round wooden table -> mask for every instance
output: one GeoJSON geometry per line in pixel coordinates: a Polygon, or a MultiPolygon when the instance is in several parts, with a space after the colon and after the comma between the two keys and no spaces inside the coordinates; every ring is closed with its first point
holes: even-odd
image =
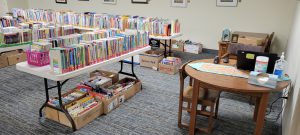
{"type": "MultiPolygon", "coordinates": [[[[289,86],[290,81],[278,82],[277,88],[273,89],[252,85],[248,83],[248,79],[236,77],[221,75],[199,71],[187,65],[185,66],[185,70],[188,75],[193,78],[194,83],[193,84],[193,88],[192,106],[190,123],[189,130],[189,135],[194,135],[195,133],[197,101],[197,95],[199,95],[199,87],[217,90],[221,91],[225,91],[235,93],[257,97],[256,100],[254,115],[253,119],[256,121],[256,125],[254,135],[261,135],[263,130],[265,114],[268,102],[270,92],[281,91],[289,86]]],[[[209,63],[213,63],[213,59],[206,59],[202,60],[198,60],[190,63],[206,62],[209,63]]],[[[223,65],[233,66],[236,64],[236,60],[230,60],[228,64],[220,63],[223,65]]],[[[248,71],[242,71],[245,72],[250,72],[248,71]]]]}

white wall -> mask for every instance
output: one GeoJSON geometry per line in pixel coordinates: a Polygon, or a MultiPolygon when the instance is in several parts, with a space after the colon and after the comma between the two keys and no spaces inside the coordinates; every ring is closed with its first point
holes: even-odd
{"type": "Polygon", "coordinates": [[[8,14],[6,14],[8,11],[7,4],[6,0],[0,0],[0,16],[4,16],[8,14]]]}
{"type": "Polygon", "coordinates": [[[11,10],[13,8],[20,8],[27,9],[28,7],[28,0],[7,0],[8,11],[9,10],[11,10]]]}
{"type": "Polygon", "coordinates": [[[297,9],[294,21],[288,46],[287,53],[287,59],[289,64],[288,69],[288,74],[289,74],[291,78],[293,83],[292,82],[293,89],[292,87],[291,92],[289,95],[289,97],[286,108],[283,115],[283,135],[296,135],[300,134],[300,58],[299,60],[300,54],[299,55],[300,47],[299,48],[300,41],[300,37],[299,39],[300,33],[300,2],[298,2],[297,5],[297,9]]]}
{"type": "Polygon", "coordinates": [[[170,8],[170,0],[151,0],[149,4],[131,4],[131,0],[118,0],[118,5],[106,5],[102,3],[102,0],[90,0],[89,2],[85,2],[76,0],[68,0],[68,4],[56,4],[54,0],[29,0],[29,8],[46,8],[62,10],[63,9],[69,9],[80,12],[85,11],[96,11],[100,13],[124,14],[148,16],[168,18],[173,19],[178,18],[182,23],[182,30],[184,35],[184,39],[189,39],[202,42],[206,48],[214,49],[218,49],[217,43],[221,36],[221,32],[223,28],[228,27],[234,30],[254,32],[261,32],[270,33],[274,31],[276,34],[276,38],[274,46],[272,49],[276,52],[281,52],[285,49],[287,42],[296,2],[296,0],[242,0],[238,7],[234,8],[228,7],[216,7],[216,0],[191,0],[191,2],[187,8],[170,8]]]}

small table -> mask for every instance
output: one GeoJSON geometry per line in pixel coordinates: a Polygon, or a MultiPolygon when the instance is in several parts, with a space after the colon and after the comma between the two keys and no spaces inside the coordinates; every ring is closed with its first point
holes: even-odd
{"type": "Polygon", "coordinates": [[[167,53],[168,53],[169,56],[171,56],[172,52],[171,50],[172,46],[172,39],[174,39],[182,36],[184,34],[178,33],[176,33],[170,36],[156,36],[150,35],[149,38],[152,39],[158,40],[159,44],[162,44],[164,47],[164,57],[167,57],[167,53]],[[167,41],[169,41],[169,52],[167,52],[167,41]],[[161,40],[164,40],[165,42],[166,43],[162,43],[161,40]]]}
{"type": "MultiPolygon", "coordinates": [[[[254,130],[254,135],[261,135],[263,130],[265,114],[268,102],[269,94],[274,91],[281,91],[285,88],[289,86],[290,81],[279,82],[276,89],[272,89],[264,87],[255,86],[255,85],[248,84],[248,79],[229,76],[221,75],[210,73],[202,72],[195,69],[189,66],[185,66],[185,70],[188,75],[193,78],[194,82],[193,88],[192,105],[191,116],[190,120],[189,133],[191,135],[195,135],[196,115],[197,106],[199,91],[199,86],[205,88],[228,92],[235,93],[252,96],[257,97],[253,119],[256,123],[255,132],[254,130]]],[[[194,61],[191,63],[205,62],[209,63],[213,63],[213,59],[205,59],[203,60],[194,61]]],[[[226,64],[220,63],[224,65],[232,66],[236,64],[236,60],[230,60],[230,63],[226,64]]]]}

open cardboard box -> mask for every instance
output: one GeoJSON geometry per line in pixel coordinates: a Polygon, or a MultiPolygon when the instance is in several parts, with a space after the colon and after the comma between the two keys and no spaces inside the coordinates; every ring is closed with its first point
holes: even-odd
{"type": "Polygon", "coordinates": [[[26,53],[22,50],[13,50],[15,51],[2,52],[0,55],[0,68],[6,67],[9,66],[14,65],[21,62],[26,61],[26,53]]]}
{"type": "MultiPolygon", "coordinates": [[[[79,129],[83,127],[98,117],[103,114],[103,103],[100,101],[98,101],[98,103],[96,106],[84,113],[79,116],[76,117],[72,117],[75,123],[76,127],[76,129],[79,129]]],[[[70,122],[64,113],[49,107],[46,107],[45,110],[45,117],[49,119],[57,122],[67,126],[69,127],[73,127],[72,126],[70,122]]]]}
{"type": "Polygon", "coordinates": [[[101,70],[96,70],[90,73],[90,78],[97,76],[101,76],[111,78],[112,80],[112,82],[113,84],[118,82],[119,80],[119,74],[114,72],[107,71],[101,70]]]}
{"type": "Polygon", "coordinates": [[[125,78],[121,80],[117,83],[123,83],[127,81],[135,81],[135,84],[130,87],[122,89],[121,92],[118,93],[112,97],[108,99],[102,99],[103,105],[103,110],[104,114],[108,114],[112,111],[117,108],[123,103],[134,96],[137,92],[141,91],[141,82],[137,80],[129,78],[125,78]]]}
{"type": "Polygon", "coordinates": [[[149,50],[142,54],[140,54],[140,66],[145,67],[151,68],[155,70],[157,70],[160,62],[164,57],[163,54],[163,52],[158,50],[149,50]]]}
{"type": "Polygon", "coordinates": [[[133,79],[129,78],[125,78],[119,81],[119,83],[121,83],[129,80],[131,81],[135,81],[135,84],[132,86],[126,89],[125,89],[120,93],[119,94],[119,102],[122,103],[128,100],[134,96],[135,96],[135,94],[141,91],[142,83],[138,80],[133,79]]]}
{"type": "Polygon", "coordinates": [[[181,64],[173,65],[167,65],[160,63],[159,64],[159,72],[168,74],[172,75],[176,75],[174,74],[178,73],[180,65],[181,64]]]}

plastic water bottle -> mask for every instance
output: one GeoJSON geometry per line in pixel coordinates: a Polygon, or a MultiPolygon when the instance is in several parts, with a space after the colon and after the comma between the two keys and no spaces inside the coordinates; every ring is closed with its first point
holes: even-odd
{"type": "Polygon", "coordinates": [[[283,52],[279,60],[277,60],[275,65],[273,74],[276,75],[278,75],[279,78],[283,77],[284,73],[284,69],[285,69],[287,63],[284,58],[284,52],[283,52]]]}

